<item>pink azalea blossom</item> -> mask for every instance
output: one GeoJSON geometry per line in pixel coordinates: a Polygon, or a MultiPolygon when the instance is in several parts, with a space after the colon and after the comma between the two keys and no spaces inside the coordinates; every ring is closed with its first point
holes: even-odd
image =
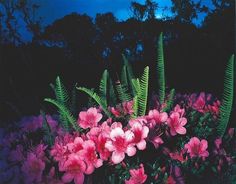
{"type": "Polygon", "coordinates": [[[76,153],[83,149],[83,144],[84,142],[82,138],[80,137],[76,137],[73,142],[68,143],[67,146],[68,150],[72,153],[76,153]]]}
{"type": "Polygon", "coordinates": [[[189,142],[186,145],[185,143],[185,148],[189,154],[191,158],[196,157],[202,157],[204,158],[209,156],[209,152],[207,150],[208,146],[208,142],[204,139],[200,141],[197,137],[192,137],[194,138],[191,138],[189,142]]]}
{"type": "Polygon", "coordinates": [[[164,142],[161,137],[157,136],[156,136],[152,138],[151,141],[155,147],[157,149],[160,145],[164,143],[164,142]]]}
{"type": "Polygon", "coordinates": [[[146,179],[147,179],[147,175],[145,174],[143,164],[140,164],[140,168],[136,169],[131,169],[129,172],[131,176],[129,180],[125,180],[125,184],[141,184],[145,183],[146,179]]]}
{"type": "Polygon", "coordinates": [[[173,137],[174,136],[178,134],[179,134],[183,135],[186,134],[186,128],[184,126],[186,125],[187,121],[187,119],[183,117],[181,117],[179,113],[175,112],[173,112],[170,116],[167,121],[167,123],[170,128],[170,133],[173,137]]]}
{"type": "Polygon", "coordinates": [[[109,158],[111,154],[109,150],[105,147],[105,145],[108,139],[108,137],[103,134],[100,134],[98,137],[96,144],[97,146],[97,151],[99,152],[100,158],[104,160],[108,160],[108,158],[109,158]]]}
{"type": "Polygon", "coordinates": [[[70,183],[73,179],[75,183],[76,184],[83,184],[84,180],[84,173],[86,169],[86,165],[83,160],[82,161],[78,154],[70,154],[68,158],[63,165],[63,167],[62,171],[65,171],[65,173],[62,178],[62,181],[66,183],[70,183]]]}
{"type": "Polygon", "coordinates": [[[150,124],[151,122],[152,126],[155,126],[156,124],[159,125],[167,121],[168,116],[166,112],[159,112],[158,110],[154,109],[155,110],[150,110],[147,117],[146,117],[150,124]]]}
{"type": "Polygon", "coordinates": [[[183,162],[187,161],[187,156],[185,159],[183,155],[184,150],[183,150],[179,152],[177,152],[169,153],[170,158],[174,160],[176,160],[182,163],[185,163],[183,162]]]}
{"type": "Polygon", "coordinates": [[[102,118],[102,114],[98,112],[99,111],[95,108],[90,108],[86,111],[83,111],[79,113],[79,117],[78,124],[84,129],[95,127],[99,124],[98,123],[102,118]]]}
{"type": "Polygon", "coordinates": [[[45,168],[45,163],[33,153],[29,153],[27,156],[27,157],[23,164],[21,169],[24,175],[24,177],[25,183],[30,184],[35,182],[40,183],[42,179],[42,175],[43,171],[45,168]]]}
{"type": "Polygon", "coordinates": [[[68,148],[68,143],[70,146],[70,143],[74,143],[75,138],[71,135],[68,133],[61,137],[57,137],[55,138],[55,142],[50,152],[51,156],[55,159],[54,160],[59,162],[59,169],[61,168],[64,163],[65,159],[66,161],[68,157],[71,153],[71,152],[68,148]]]}
{"type": "Polygon", "coordinates": [[[136,148],[135,148],[133,143],[130,142],[133,140],[134,134],[130,131],[128,131],[124,132],[122,128],[118,127],[117,127],[113,129],[112,130],[110,134],[110,140],[107,141],[105,145],[106,148],[111,152],[112,152],[112,156],[111,159],[114,164],[117,164],[121,162],[125,157],[125,153],[127,153],[128,156],[132,156],[135,155],[136,151],[136,148]]]}
{"type": "Polygon", "coordinates": [[[180,107],[178,104],[174,107],[174,112],[175,112],[179,113],[181,117],[184,115],[185,111],[185,109],[180,107]]]}
{"type": "Polygon", "coordinates": [[[130,115],[134,113],[133,106],[133,101],[127,101],[122,103],[123,109],[125,115],[128,114],[130,115]]]}
{"type": "Polygon", "coordinates": [[[132,133],[133,131],[134,137],[132,141],[132,142],[136,144],[136,145],[139,150],[144,150],[146,147],[146,143],[145,139],[147,138],[149,132],[149,128],[147,126],[143,126],[138,122],[134,123],[132,123],[131,129],[132,133]]]}
{"type": "Polygon", "coordinates": [[[79,154],[85,161],[87,165],[87,168],[85,172],[86,174],[90,174],[95,170],[93,169],[97,168],[101,167],[103,163],[102,159],[99,159],[96,151],[96,147],[94,142],[90,140],[88,140],[84,142],[83,146],[83,150],[80,151],[79,154]]]}

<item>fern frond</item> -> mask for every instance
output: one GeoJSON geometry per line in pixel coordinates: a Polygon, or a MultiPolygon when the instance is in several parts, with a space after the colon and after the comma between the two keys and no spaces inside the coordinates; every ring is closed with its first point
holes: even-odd
{"type": "Polygon", "coordinates": [[[235,63],[234,59],[234,55],[232,55],[227,65],[225,73],[224,84],[224,88],[223,92],[222,103],[220,107],[219,119],[219,123],[217,127],[217,132],[219,136],[223,137],[224,134],[226,130],[230,117],[231,112],[232,110],[234,90],[234,63],[235,63]]]}
{"type": "Polygon", "coordinates": [[[67,105],[68,99],[69,101],[69,96],[65,87],[61,81],[59,75],[56,79],[55,88],[55,92],[56,98],[59,102],[65,104],[63,105],[67,105]]]}
{"type": "Polygon", "coordinates": [[[128,80],[127,71],[127,67],[124,65],[121,72],[121,81],[122,85],[127,87],[128,88],[129,87],[128,80]]]}
{"type": "Polygon", "coordinates": [[[97,93],[92,90],[89,89],[84,87],[77,87],[77,89],[84,92],[90,96],[90,97],[96,101],[98,105],[100,105],[103,110],[108,117],[109,117],[113,116],[111,114],[107,109],[107,107],[105,101],[100,97],[99,96],[97,93]]]}
{"type": "Polygon", "coordinates": [[[170,110],[173,105],[175,93],[175,89],[171,89],[171,90],[166,103],[166,107],[162,110],[165,112],[170,110]]]}
{"type": "MultiPolygon", "coordinates": [[[[76,121],[75,119],[68,109],[67,107],[66,107],[61,103],[56,100],[48,98],[45,98],[44,101],[48,102],[56,106],[63,115],[65,117],[66,121],[68,121],[76,131],[80,131],[80,130],[77,124],[76,125],[76,121]]],[[[69,130],[69,127],[64,127],[68,130],[69,130]]]]}
{"type": "Polygon", "coordinates": [[[128,91],[127,87],[122,85],[121,83],[117,83],[116,86],[116,88],[118,95],[120,101],[123,102],[132,100],[132,98],[128,91]]]}
{"type": "Polygon", "coordinates": [[[113,80],[109,79],[109,104],[114,105],[118,104],[117,103],[117,98],[115,92],[114,86],[112,81],[113,80]]]}
{"type": "Polygon", "coordinates": [[[108,83],[107,85],[108,81],[108,72],[109,71],[105,70],[102,76],[99,87],[99,96],[103,99],[106,106],[107,106],[107,93],[108,87],[107,89],[108,83]]]}
{"type": "Polygon", "coordinates": [[[149,81],[149,67],[147,67],[149,66],[145,67],[144,72],[140,80],[140,94],[138,94],[138,116],[144,116],[146,112],[147,104],[148,91],[149,81]]]}
{"type": "Polygon", "coordinates": [[[164,59],[163,42],[163,33],[161,33],[158,40],[157,57],[157,68],[158,82],[159,94],[158,92],[160,104],[164,103],[165,97],[165,74],[164,63],[164,59]]]}
{"type": "MultiPolygon", "coordinates": [[[[132,79],[135,79],[135,76],[134,76],[132,68],[130,64],[124,54],[122,54],[123,59],[124,63],[125,68],[126,66],[127,74],[127,81],[128,85],[127,86],[129,89],[129,86],[133,96],[137,95],[135,94],[135,90],[133,85],[132,83],[132,79]]],[[[124,84],[123,82],[122,80],[122,84],[124,84]]]]}
{"type": "Polygon", "coordinates": [[[142,77],[139,79],[133,79],[132,81],[133,85],[135,88],[136,94],[137,94],[134,98],[134,102],[133,111],[134,109],[133,118],[134,118],[138,116],[144,116],[146,112],[147,104],[148,91],[149,81],[149,66],[145,67],[142,77]]]}

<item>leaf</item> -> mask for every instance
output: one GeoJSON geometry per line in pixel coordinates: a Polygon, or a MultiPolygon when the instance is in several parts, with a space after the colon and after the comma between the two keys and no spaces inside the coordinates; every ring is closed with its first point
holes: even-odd
{"type": "Polygon", "coordinates": [[[163,110],[164,112],[168,111],[172,108],[174,100],[175,93],[175,89],[171,89],[168,99],[166,103],[166,106],[163,110]]]}
{"type": "Polygon", "coordinates": [[[133,109],[134,111],[133,118],[137,117],[138,116],[144,116],[146,112],[147,106],[148,91],[149,81],[149,66],[145,67],[144,72],[141,78],[142,79],[136,79],[132,80],[132,82],[135,88],[136,92],[137,95],[134,98],[134,105],[133,109]]]}
{"type": "Polygon", "coordinates": [[[229,122],[231,111],[232,110],[234,87],[234,55],[232,55],[227,65],[225,73],[224,83],[224,87],[223,94],[222,103],[220,107],[219,119],[219,123],[217,127],[217,132],[219,136],[223,137],[224,134],[226,130],[227,126],[229,122]]]}
{"type": "Polygon", "coordinates": [[[115,92],[114,86],[112,81],[113,80],[109,79],[109,104],[113,105],[114,106],[115,106],[117,102],[117,98],[115,92]]]}
{"type": "Polygon", "coordinates": [[[149,81],[149,67],[147,67],[149,66],[145,67],[144,72],[140,80],[140,94],[138,94],[138,116],[144,116],[146,112],[147,104],[148,91],[149,81]]]}
{"type": "Polygon", "coordinates": [[[165,99],[165,74],[164,63],[164,59],[163,42],[163,33],[161,33],[159,37],[158,42],[157,55],[158,53],[157,62],[157,68],[158,82],[159,94],[158,92],[160,104],[163,104],[165,99]]]}
{"type": "MultiPolygon", "coordinates": [[[[124,63],[124,65],[126,69],[127,75],[126,73],[127,82],[128,86],[127,84],[127,88],[130,88],[131,91],[133,96],[135,96],[135,91],[134,87],[132,83],[132,79],[135,79],[135,76],[134,76],[132,68],[130,64],[124,54],[122,54],[123,59],[124,63]]],[[[124,84],[123,82],[122,80],[122,84],[124,84]]]]}
{"type": "Polygon", "coordinates": [[[108,81],[108,72],[109,71],[105,70],[102,76],[99,87],[99,96],[103,99],[106,106],[107,106],[107,93],[108,87],[107,89],[108,83],[107,85],[108,81]]]}
{"type": "Polygon", "coordinates": [[[64,105],[57,101],[53,99],[49,98],[45,98],[44,101],[48,102],[56,106],[59,110],[60,111],[61,111],[66,118],[66,119],[72,126],[76,131],[79,131],[80,130],[77,124],[76,125],[76,121],[75,119],[68,109],[68,108],[64,106],[64,105]]]}
{"type": "Polygon", "coordinates": [[[118,94],[118,96],[121,102],[130,101],[132,100],[132,98],[128,91],[127,87],[122,85],[119,81],[116,85],[116,89],[118,94]]]}
{"type": "Polygon", "coordinates": [[[90,96],[90,97],[96,101],[98,105],[100,105],[103,110],[108,117],[112,117],[111,113],[107,110],[107,107],[105,101],[100,97],[99,97],[97,93],[92,90],[89,89],[84,87],[77,87],[77,89],[84,92],[90,96]]]}

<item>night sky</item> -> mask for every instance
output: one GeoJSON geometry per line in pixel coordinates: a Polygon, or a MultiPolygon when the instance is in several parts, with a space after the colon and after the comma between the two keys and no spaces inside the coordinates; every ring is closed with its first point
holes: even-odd
{"type": "MultiPolygon", "coordinates": [[[[131,16],[130,5],[133,0],[32,0],[39,5],[39,9],[37,11],[37,16],[42,18],[43,26],[46,26],[54,22],[54,21],[74,12],[81,14],[86,14],[94,18],[97,13],[101,13],[112,12],[119,21],[125,20],[131,16]]],[[[164,16],[168,16],[170,17],[174,15],[170,11],[172,5],[171,0],[153,0],[158,3],[158,9],[156,13],[156,18],[163,18],[163,13],[162,8],[167,7],[167,12],[166,10],[164,16]]],[[[22,26],[19,31],[23,37],[25,41],[30,41],[32,37],[22,26]]],[[[196,25],[200,25],[205,16],[204,14],[200,14],[198,19],[193,21],[196,25]]],[[[209,7],[212,7],[211,0],[203,0],[203,4],[209,7]]],[[[145,0],[137,0],[135,1],[144,4],[145,0]]]]}
{"type": "MultiPolygon", "coordinates": [[[[90,16],[95,17],[96,13],[100,13],[111,12],[119,19],[117,20],[124,20],[130,17],[131,14],[130,9],[130,5],[133,0],[35,0],[35,2],[39,4],[40,8],[38,14],[43,17],[45,25],[53,22],[54,20],[62,17],[73,12],[81,13],[85,13],[89,15],[90,16]]],[[[165,6],[170,7],[171,5],[171,0],[156,0],[156,1],[160,7],[164,7],[165,6]]],[[[157,18],[161,16],[162,13],[160,9],[156,14],[157,18]]],[[[137,0],[135,1],[144,4],[145,0],[137,0]]]]}

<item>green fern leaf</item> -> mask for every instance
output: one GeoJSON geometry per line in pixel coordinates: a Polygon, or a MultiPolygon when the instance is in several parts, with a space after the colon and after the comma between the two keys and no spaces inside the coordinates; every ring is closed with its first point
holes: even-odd
{"type": "Polygon", "coordinates": [[[220,107],[219,119],[219,123],[217,127],[217,132],[219,136],[223,137],[223,136],[225,132],[229,121],[232,108],[233,101],[234,85],[234,55],[232,55],[227,65],[225,73],[224,84],[224,89],[223,94],[222,103],[220,107]]]}
{"type": "Polygon", "coordinates": [[[159,94],[159,100],[161,104],[164,103],[165,97],[165,76],[164,63],[164,59],[163,42],[163,33],[161,33],[158,40],[158,46],[157,53],[158,51],[157,63],[157,67],[158,83],[159,91],[158,96],[159,94]]]}
{"type": "Polygon", "coordinates": [[[112,117],[111,113],[107,110],[106,102],[100,97],[99,97],[97,93],[92,90],[89,89],[84,87],[77,87],[77,89],[84,92],[90,96],[90,97],[96,101],[98,105],[100,105],[103,110],[108,117],[112,117]]]}
{"type": "Polygon", "coordinates": [[[124,65],[121,72],[121,81],[122,85],[127,87],[128,88],[129,87],[128,80],[127,71],[127,67],[124,65]]]}
{"type": "Polygon", "coordinates": [[[135,88],[136,94],[137,94],[134,98],[134,104],[133,108],[134,112],[133,117],[134,118],[138,116],[144,116],[146,112],[147,106],[148,91],[149,81],[149,67],[147,66],[144,70],[144,72],[141,78],[142,79],[133,79],[132,81],[133,85],[135,88]]]}
{"type": "Polygon", "coordinates": [[[118,94],[118,96],[121,102],[130,101],[132,100],[132,98],[128,91],[127,87],[122,85],[119,81],[116,85],[116,89],[118,94]]]}
{"type": "Polygon", "coordinates": [[[99,87],[99,96],[103,99],[106,106],[107,106],[107,93],[108,87],[107,89],[108,83],[107,85],[108,81],[108,72],[109,71],[105,70],[102,76],[99,87]]]}
{"type": "Polygon", "coordinates": [[[115,92],[114,86],[112,81],[113,80],[109,79],[109,104],[115,106],[117,103],[117,98],[115,92]]]}
{"type": "Polygon", "coordinates": [[[63,84],[60,79],[59,76],[56,78],[55,89],[56,98],[60,103],[64,103],[62,104],[67,105],[67,103],[69,100],[69,96],[64,85],[63,84]]]}
{"type": "MultiPolygon", "coordinates": [[[[80,131],[80,129],[77,124],[75,119],[68,109],[68,108],[64,106],[65,105],[61,103],[56,100],[48,98],[44,99],[44,101],[48,102],[56,106],[66,119],[66,121],[68,121],[76,131],[80,131]]],[[[69,130],[69,127],[64,127],[68,130],[69,130]]]]}
{"type": "MultiPolygon", "coordinates": [[[[133,96],[137,95],[135,94],[135,90],[133,85],[132,83],[132,79],[135,79],[135,76],[134,76],[132,68],[129,62],[128,63],[128,59],[125,57],[126,56],[122,54],[123,59],[124,63],[124,65],[126,68],[126,74],[127,72],[126,77],[127,83],[127,87],[130,88],[131,91],[133,96]]],[[[124,83],[123,82],[122,80],[122,83],[123,84],[126,84],[124,83]]]]}
{"type": "Polygon", "coordinates": [[[148,93],[149,79],[149,67],[147,67],[149,66],[145,67],[144,72],[140,80],[140,94],[138,94],[138,116],[144,116],[146,112],[147,104],[148,93]]]}
{"type": "Polygon", "coordinates": [[[165,112],[170,110],[173,105],[175,93],[175,89],[172,89],[170,92],[168,99],[166,103],[166,107],[162,110],[165,112]]]}

